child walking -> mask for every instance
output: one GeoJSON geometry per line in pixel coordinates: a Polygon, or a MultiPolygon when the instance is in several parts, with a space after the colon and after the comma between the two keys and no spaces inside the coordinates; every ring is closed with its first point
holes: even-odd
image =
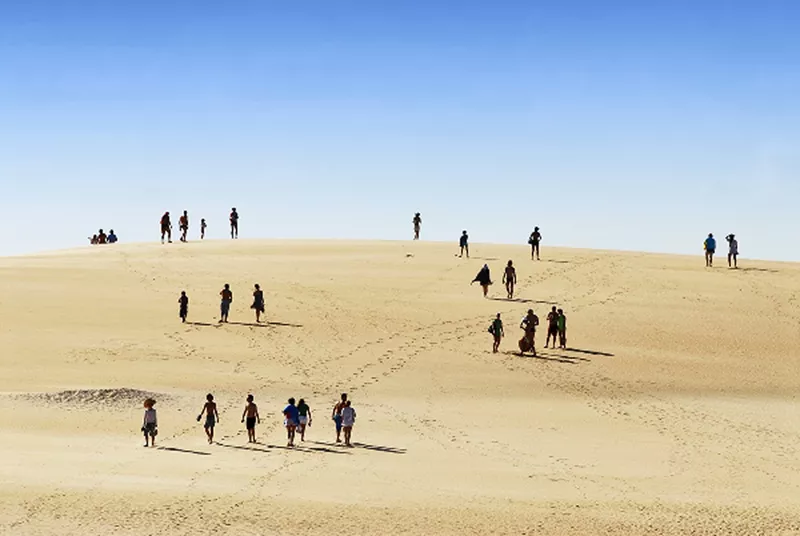
{"type": "Polygon", "coordinates": [[[254,396],[250,393],[247,397],[247,402],[242,415],[242,422],[246,423],[246,427],[248,434],[248,439],[250,443],[256,443],[255,429],[256,423],[260,424],[260,418],[257,406],[254,402],[254,396]]]}
{"type": "Polygon", "coordinates": [[[351,401],[347,400],[343,409],[342,410],[342,425],[344,433],[345,446],[352,447],[351,440],[352,429],[356,418],[356,414],[355,409],[351,407],[351,401]]]}
{"type": "Polygon", "coordinates": [[[187,295],[185,291],[182,291],[178,301],[180,306],[179,315],[184,324],[188,315],[188,308],[189,300],[187,295]]]}
{"type": "Polygon", "coordinates": [[[198,423],[202,419],[204,412],[206,416],[204,427],[209,444],[213,443],[215,424],[219,422],[219,417],[216,404],[213,395],[209,393],[207,396],[207,401],[197,418],[198,423]]]}
{"type": "Polygon", "coordinates": [[[144,447],[155,447],[155,438],[157,434],[157,413],[153,406],[154,406],[156,402],[153,398],[149,398],[144,401],[145,412],[144,410],[143,424],[141,430],[144,433],[145,443],[144,447]]]}

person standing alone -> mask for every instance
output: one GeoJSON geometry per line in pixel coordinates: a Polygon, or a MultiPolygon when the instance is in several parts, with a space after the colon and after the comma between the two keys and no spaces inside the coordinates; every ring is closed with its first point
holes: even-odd
{"type": "Polygon", "coordinates": [[[413,219],[414,233],[414,240],[419,240],[422,220],[421,217],[420,212],[416,213],[413,219]]]}
{"type": "Polygon", "coordinates": [[[729,252],[727,257],[729,268],[738,268],[738,242],[735,238],[735,234],[731,234],[726,237],[729,245],[729,252]]]}
{"type": "Polygon", "coordinates": [[[540,243],[542,236],[539,230],[539,227],[535,227],[533,232],[531,234],[528,241],[531,246],[531,257],[533,261],[533,259],[540,260],[539,255],[540,247],[540,243]]]}
{"type": "Polygon", "coordinates": [[[220,292],[221,300],[221,304],[220,308],[221,312],[220,323],[227,323],[230,307],[233,301],[233,294],[230,288],[229,284],[225,283],[223,290],[220,292]]]}
{"type": "Polygon", "coordinates": [[[234,207],[229,217],[230,221],[231,235],[231,239],[238,239],[238,226],[239,216],[236,208],[234,207]]]}

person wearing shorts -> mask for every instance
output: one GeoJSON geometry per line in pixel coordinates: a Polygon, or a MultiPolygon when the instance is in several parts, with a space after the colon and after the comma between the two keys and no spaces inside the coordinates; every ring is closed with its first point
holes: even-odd
{"type": "Polygon", "coordinates": [[[539,227],[535,227],[529,238],[529,243],[531,246],[531,256],[532,260],[534,259],[539,260],[540,243],[542,236],[539,230],[539,227]]]}
{"type": "Polygon", "coordinates": [[[729,252],[727,257],[729,268],[738,268],[738,242],[736,239],[734,234],[729,234],[726,238],[729,244],[729,252]]]}
{"type": "Polygon", "coordinates": [[[172,243],[171,236],[172,225],[169,212],[165,212],[160,221],[161,235],[161,241],[163,245],[166,236],[169,243],[172,243]]]}
{"type": "Polygon", "coordinates": [[[351,401],[347,400],[342,410],[342,427],[344,432],[345,444],[346,447],[352,447],[351,436],[356,417],[356,413],[355,409],[351,407],[351,401]]]}
{"type": "Polygon", "coordinates": [[[144,401],[145,413],[144,411],[143,425],[141,430],[144,434],[145,442],[144,448],[150,446],[155,447],[155,438],[157,434],[157,413],[153,406],[154,406],[156,402],[153,398],[149,398],[144,401]]]}
{"type": "Polygon", "coordinates": [[[229,218],[231,231],[231,239],[238,239],[238,227],[239,215],[236,208],[234,206],[231,213],[229,218]]]}
{"type": "Polygon", "coordinates": [[[496,317],[490,326],[489,331],[493,336],[494,340],[493,345],[493,353],[498,353],[500,344],[504,335],[504,331],[503,324],[501,317],[501,313],[497,313],[496,317]]]}
{"type": "Polygon", "coordinates": [[[204,412],[206,416],[204,425],[204,429],[206,433],[209,444],[213,444],[215,424],[219,422],[219,417],[216,404],[213,395],[209,393],[206,398],[207,400],[197,418],[198,422],[201,420],[204,412]]]}
{"type": "Polygon", "coordinates": [[[559,347],[562,349],[566,349],[567,340],[566,335],[567,324],[566,323],[566,317],[562,309],[558,309],[558,319],[557,321],[559,337],[559,347]]]}
{"type": "Polygon", "coordinates": [[[287,435],[288,441],[287,446],[293,448],[296,430],[299,423],[299,413],[293,397],[288,400],[288,405],[284,408],[283,412],[285,419],[284,423],[287,430],[287,435]]]}
{"type": "Polygon", "coordinates": [[[307,427],[311,425],[312,419],[312,414],[310,408],[304,399],[300,399],[297,406],[299,417],[299,421],[298,425],[301,441],[305,441],[304,435],[307,427]]]}
{"type": "Polygon", "coordinates": [[[344,408],[348,398],[348,394],[344,393],[341,396],[341,400],[334,407],[332,413],[332,420],[334,421],[336,429],[336,442],[341,443],[342,420],[342,409],[344,408]]]}
{"type": "Polygon", "coordinates": [[[713,267],[713,257],[715,252],[716,246],[716,240],[710,232],[704,243],[706,267],[713,267]]]}
{"type": "Polygon", "coordinates": [[[247,397],[247,402],[242,415],[242,422],[246,423],[246,427],[248,434],[248,441],[251,443],[256,443],[255,428],[256,424],[261,422],[257,406],[254,402],[254,396],[250,393],[247,397]]]}
{"type": "Polygon", "coordinates": [[[233,300],[233,294],[230,288],[229,284],[226,283],[223,289],[220,293],[221,299],[221,303],[220,307],[221,315],[219,322],[222,323],[227,323],[230,306],[233,300]]]}
{"type": "Polygon", "coordinates": [[[556,347],[559,334],[558,325],[558,314],[556,306],[553,306],[547,317],[548,326],[548,330],[545,348],[548,348],[551,338],[553,342],[552,347],[554,348],[556,347]]]}

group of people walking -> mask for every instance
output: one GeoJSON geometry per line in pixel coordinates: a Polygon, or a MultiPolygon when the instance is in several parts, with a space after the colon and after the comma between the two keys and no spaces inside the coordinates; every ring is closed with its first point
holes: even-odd
{"type": "MultiPolygon", "coordinates": [[[[233,293],[230,287],[230,284],[226,283],[220,293],[220,316],[219,323],[228,323],[230,309],[234,299],[233,293]]],[[[253,301],[250,307],[255,313],[257,323],[261,323],[261,315],[265,313],[265,303],[264,296],[259,284],[254,284],[253,301]]],[[[179,306],[179,316],[184,324],[186,322],[188,315],[189,299],[186,291],[182,291],[178,300],[179,306]]]]}
{"type": "MultiPolygon", "coordinates": [[[[292,397],[288,401],[282,412],[284,419],[283,423],[287,433],[287,447],[295,447],[295,438],[299,434],[301,441],[305,441],[306,429],[312,425],[312,410],[302,397],[298,402],[292,397]]],[[[351,439],[356,417],[356,412],[345,392],[333,408],[331,417],[334,422],[336,430],[336,443],[342,443],[341,437],[343,432],[345,446],[352,447],[351,439]]],[[[197,422],[202,422],[208,443],[213,444],[216,425],[220,422],[218,407],[213,394],[209,393],[201,411],[197,416],[197,422]]],[[[156,402],[153,398],[149,398],[144,401],[145,408],[141,430],[145,440],[144,447],[155,447],[156,439],[158,432],[158,420],[155,406],[156,402]]],[[[245,424],[249,443],[256,443],[256,425],[261,423],[260,415],[252,394],[248,394],[241,418],[241,423],[245,424]]]]}
{"type": "MultiPolygon", "coordinates": [[[[173,228],[170,213],[168,210],[162,216],[160,220],[161,239],[162,245],[165,241],[172,244],[172,230],[173,228]]],[[[180,234],[179,240],[184,243],[188,241],[188,234],[190,223],[188,211],[184,210],[178,221],[180,234]]],[[[239,215],[235,207],[231,209],[229,217],[231,239],[238,239],[238,233],[239,215]]],[[[203,217],[200,221],[200,239],[203,240],[206,234],[207,226],[206,220],[203,217]]]]}
{"type": "MultiPolygon", "coordinates": [[[[739,252],[738,240],[736,239],[734,234],[730,234],[725,237],[725,239],[728,243],[728,254],[727,259],[729,268],[738,268],[738,256],[739,252]]],[[[706,267],[713,267],[713,260],[717,245],[713,233],[709,233],[703,244],[704,246],[706,267]]]]}
{"type": "MultiPolygon", "coordinates": [[[[547,327],[547,335],[545,348],[552,348],[567,349],[567,320],[563,309],[552,306],[551,310],[546,317],[547,327]]],[[[520,328],[525,333],[519,343],[519,349],[522,354],[529,352],[536,357],[535,339],[536,331],[540,323],[539,318],[531,308],[520,322],[520,328]]],[[[505,335],[501,313],[497,313],[488,330],[493,337],[493,353],[498,353],[501,342],[505,335]]]]}

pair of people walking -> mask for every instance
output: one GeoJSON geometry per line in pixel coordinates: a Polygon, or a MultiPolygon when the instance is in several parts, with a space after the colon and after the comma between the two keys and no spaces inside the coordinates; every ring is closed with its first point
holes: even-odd
{"type": "MultiPolygon", "coordinates": [[[[738,269],[738,256],[739,252],[738,240],[736,239],[734,234],[730,234],[725,237],[729,247],[727,258],[729,268],[738,269]]],[[[706,267],[713,267],[713,260],[717,245],[713,233],[709,233],[703,244],[704,246],[706,267]]]]}
{"type": "MultiPolygon", "coordinates": [[[[219,323],[227,323],[229,318],[230,308],[233,302],[234,296],[229,284],[226,283],[220,293],[220,318],[219,323]]],[[[261,316],[265,311],[265,305],[264,296],[259,284],[254,284],[253,301],[251,308],[255,311],[257,324],[261,322],[261,316]]],[[[188,316],[189,299],[185,291],[182,291],[178,300],[179,304],[179,316],[184,324],[188,316]]]]}

